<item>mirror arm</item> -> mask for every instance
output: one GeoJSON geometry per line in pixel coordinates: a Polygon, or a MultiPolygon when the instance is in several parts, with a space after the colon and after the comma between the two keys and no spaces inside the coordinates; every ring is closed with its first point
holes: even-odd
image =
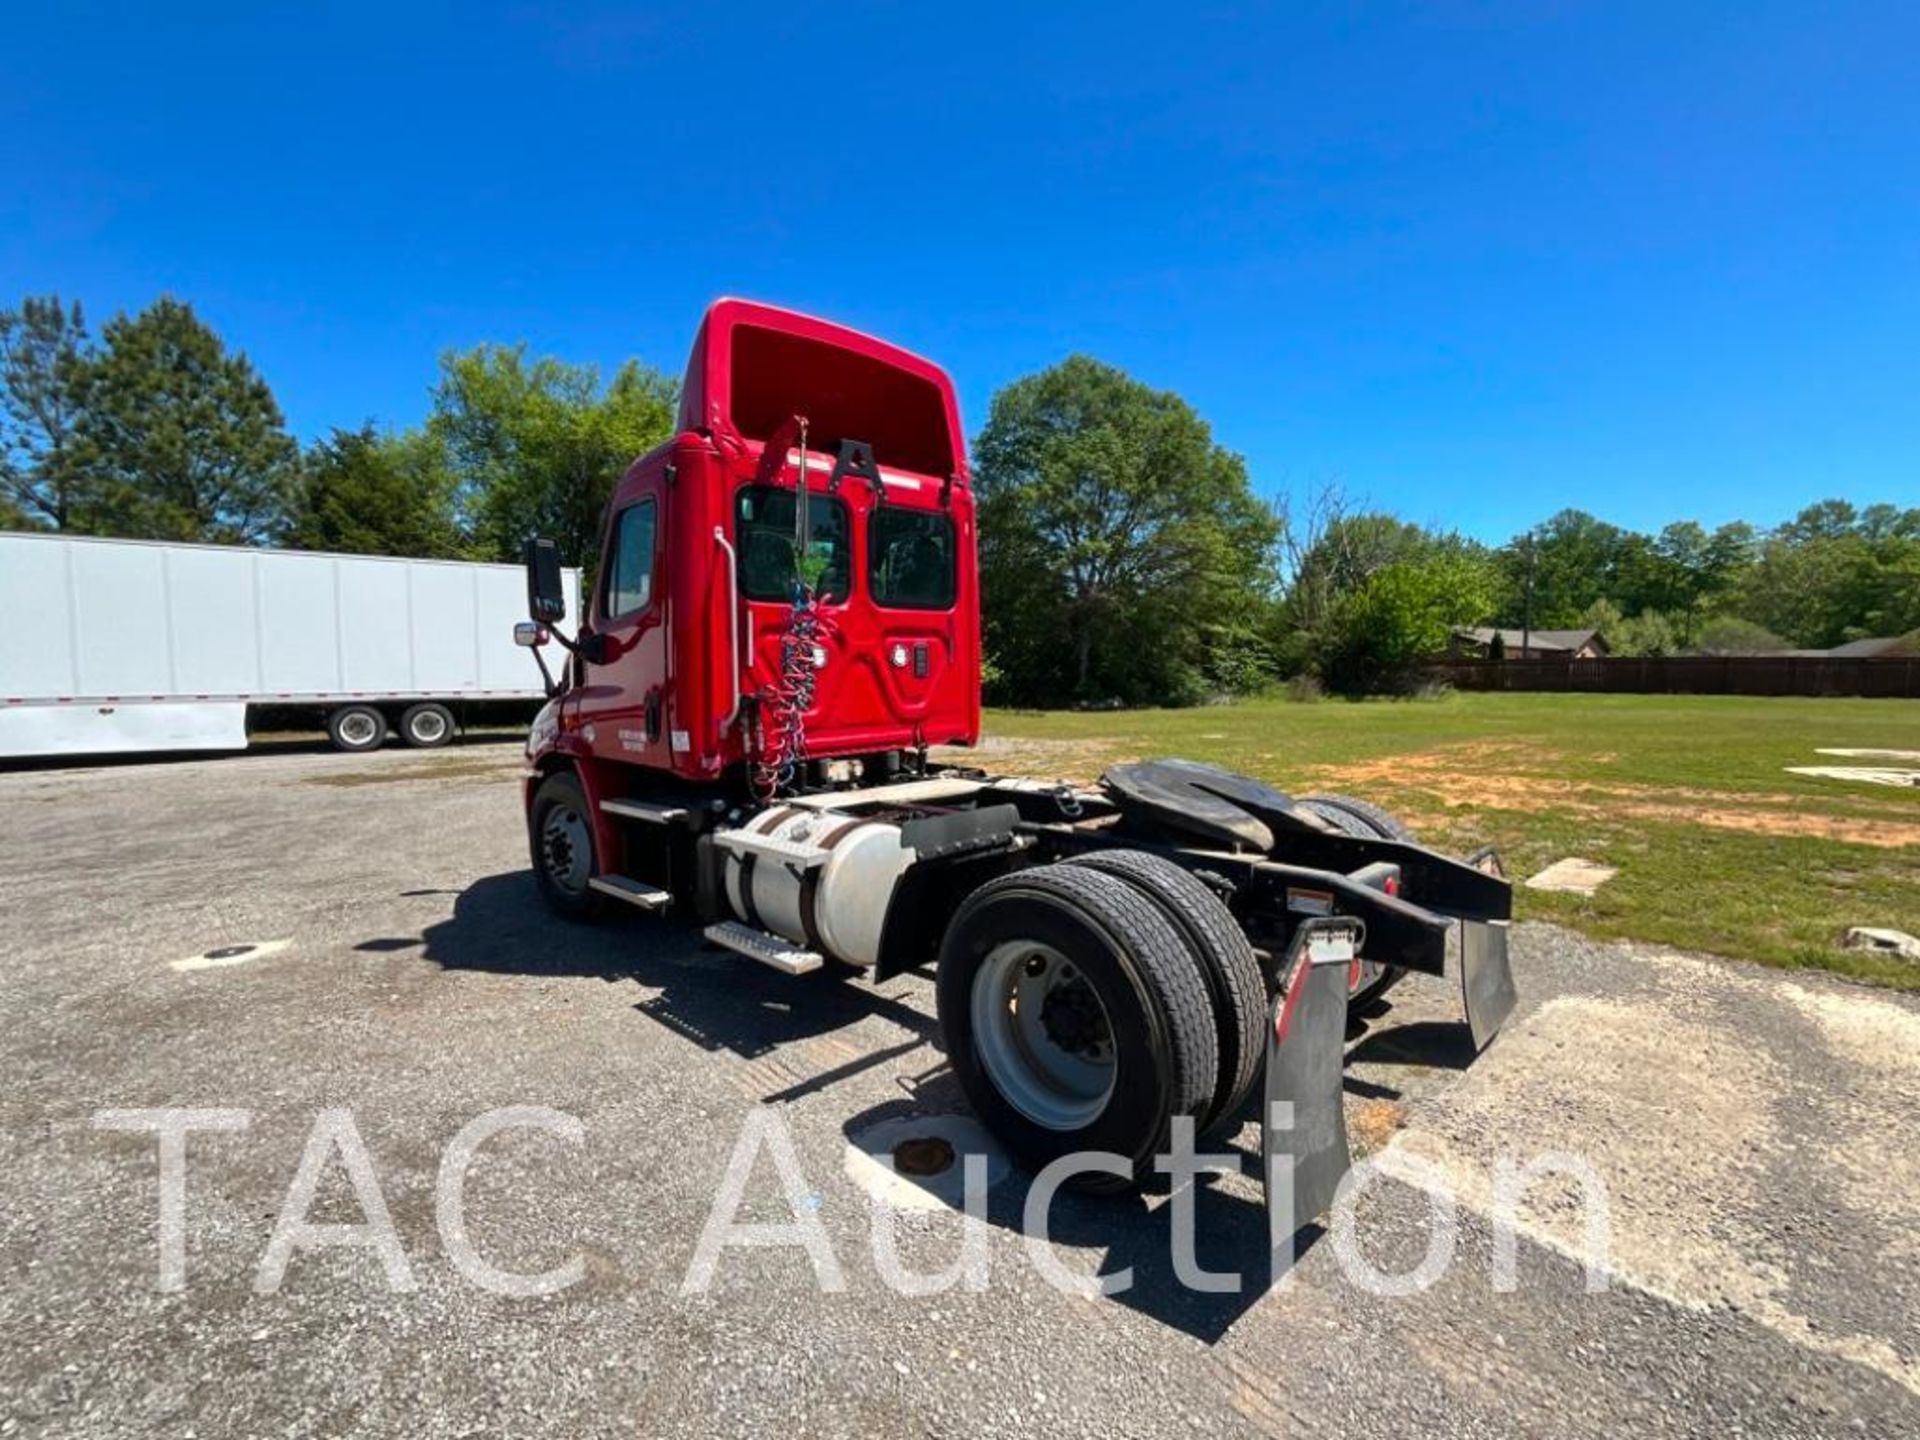
{"type": "Polygon", "coordinates": [[[550,700],[560,693],[560,689],[538,648],[534,647],[532,652],[543,678],[543,685],[546,697],[550,700]]]}

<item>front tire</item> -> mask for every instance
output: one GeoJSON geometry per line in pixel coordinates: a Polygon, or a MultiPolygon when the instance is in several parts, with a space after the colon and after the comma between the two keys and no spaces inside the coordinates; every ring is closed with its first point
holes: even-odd
{"type": "Polygon", "coordinates": [[[600,918],[607,912],[603,896],[589,885],[590,880],[602,873],[595,845],[589,809],[578,777],[567,770],[549,775],[537,789],[528,813],[530,850],[533,872],[543,898],[550,908],[565,918],[588,921],[600,918]]]}
{"type": "Polygon", "coordinates": [[[445,705],[433,702],[423,702],[410,707],[402,714],[399,727],[401,735],[408,745],[418,748],[437,748],[449,744],[455,736],[456,726],[453,714],[445,705]]]}
{"type": "Polygon", "coordinates": [[[936,979],[937,1010],[956,1077],[976,1112],[1024,1163],[1037,1169],[1062,1156],[1090,1150],[1120,1156],[1125,1174],[1083,1171],[1070,1182],[1080,1189],[1108,1193],[1134,1184],[1166,1146],[1174,1115],[1202,1116],[1211,1105],[1218,1072],[1217,1028],[1200,962],[1155,904],[1124,880],[1095,870],[1053,864],[1016,873],[985,884],[962,904],[945,934],[936,979]]]}
{"type": "Polygon", "coordinates": [[[326,728],[330,741],[335,749],[349,753],[365,753],[379,749],[387,737],[388,728],[385,716],[375,707],[367,705],[346,705],[335,710],[327,717],[326,728]]]}

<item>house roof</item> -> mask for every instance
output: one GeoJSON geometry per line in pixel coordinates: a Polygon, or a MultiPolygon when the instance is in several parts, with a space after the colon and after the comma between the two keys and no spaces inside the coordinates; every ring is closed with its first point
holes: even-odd
{"type": "Polygon", "coordinates": [[[1499,629],[1488,627],[1460,627],[1453,633],[1482,645],[1491,645],[1497,635],[1507,649],[1520,649],[1523,644],[1533,651],[1556,651],[1577,652],[1592,642],[1605,649],[1605,641],[1594,628],[1574,629],[1536,629],[1529,632],[1518,629],[1499,629]]]}
{"type": "Polygon", "coordinates": [[[1869,658],[1877,656],[1907,653],[1908,647],[1920,650],[1920,644],[1912,637],[1893,636],[1865,638],[1839,645],[1818,653],[1835,658],[1869,658]]]}

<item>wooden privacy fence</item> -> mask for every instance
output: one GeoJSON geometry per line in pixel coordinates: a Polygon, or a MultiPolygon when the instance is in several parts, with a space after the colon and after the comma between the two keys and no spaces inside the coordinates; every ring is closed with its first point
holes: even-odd
{"type": "Polygon", "coordinates": [[[1430,677],[1469,690],[1552,691],[1727,694],[1759,696],[1851,696],[1920,698],[1920,656],[1888,658],[1833,658],[1813,656],[1684,656],[1670,657],[1539,658],[1506,660],[1444,660],[1430,667],[1430,677]]]}

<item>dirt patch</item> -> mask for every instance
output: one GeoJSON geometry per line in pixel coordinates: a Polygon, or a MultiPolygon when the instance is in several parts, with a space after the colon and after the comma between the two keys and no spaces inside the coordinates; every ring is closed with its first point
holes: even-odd
{"type": "Polygon", "coordinates": [[[462,759],[439,764],[417,764],[381,770],[353,771],[307,777],[300,783],[347,788],[369,785],[428,780],[478,779],[496,780],[518,770],[518,761],[462,759]]]}
{"type": "Polygon", "coordinates": [[[1352,1108],[1348,1118],[1350,1137],[1356,1154],[1365,1155],[1382,1150],[1406,1122],[1407,1106],[1403,1101],[1381,1098],[1364,1100],[1352,1108]]]}
{"type": "Polygon", "coordinates": [[[1735,794],[1692,787],[1663,787],[1627,782],[1597,781],[1518,772],[1551,768],[1560,757],[1549,748],[1513,742],[1486,742],[1449,746],[1347,766],[1323,767],[1316,772],[1316,783],[1337,787],[1389,784],[1414,788],[1432,795],[1448,807],[1531,812],[1549,811],[1586,818],[1624,818],[1703,826],[1765,836],[1818,838],[1877,848],[1920,846],[1920,824],[1904,818],[1912,814],[1911,806],[1878,806],[1873,817],[1808,814],[1804,796],[1767,792],[1735,794]]]}

